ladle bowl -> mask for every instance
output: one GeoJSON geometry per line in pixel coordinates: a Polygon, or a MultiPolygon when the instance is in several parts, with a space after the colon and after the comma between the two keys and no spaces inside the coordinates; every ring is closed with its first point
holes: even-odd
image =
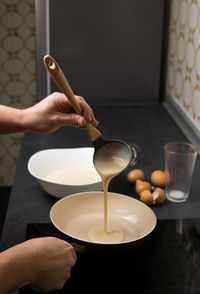
{"type": "Polygon", "coordinates": [[[155,228],[157,220],[153,210],[147,206],[147,205],[136,199],[122,194],[108,192],[108,225],[119,228],[124,234],[124,239],[122,242],[113,244],[96,243],[89,239],[88,233],[91,228],[99,225],[103,225],[104,219],[103,192],[85,192],[83,193],[73,194],[63,198],[54,204],[50,211],[50,217],[51,221],[58,231],[62,233],[66,240],[82,246],[86,249],[105,250],[119,247],[122,248],[128,246],[136,245],[151,233],[155,228]]]}

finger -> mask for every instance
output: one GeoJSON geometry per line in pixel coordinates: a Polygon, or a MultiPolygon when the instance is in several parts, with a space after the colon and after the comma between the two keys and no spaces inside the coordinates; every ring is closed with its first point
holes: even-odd
{"type": "Polygon", "coordinates": [[[83,112],[83,115],[87,122],[87,123],[91,123],[93,126],[97,126],[98,124],[98,122],[95,118],[93,112],[91,108],[88,108],[86,107],[83,112]]]}
{"type": "Polygon", "coordinates": [[[83,128],[86,126],[86,121],[84,117],[79,115],[75,113],[59,113],[59,124],[62,126],[66,126],[64,125],[70,126],[72,126],[76,127],[83,128]]]}
{"type": "Polygon", "coordinates": [[[67,245],[70,246],[69,250],[72,258],[72,262],[71,267],[74,266],[77,260],[77,256],[74,248],[72,244],[68,245],[70,244],[67,245]]]}
{"type": "Polygon", "coordinates": [[[86,102],[83,97],[77,96],[76,96],[82,109],[83,113],[83,115],[88,123],[92,123],[95,127],[96,126],[98,125],[98,121],[95,119],[94,114],[92,109],[86,102]]]}
{"type": "Polygon", "coordinates": [[[67,249],[70,254],[71,255],[73,260],[73,263],[74,265],[77,260],[77,257],[76,252],[74,246],[70,243],[69,243],[66,241],[64,241],[67,249]]]}
{"type": "Polygon", "coordinates": [[[92,122],[91,122],[93,126],[96,126],[94,127],[98,126],[99,123],[95,118],[93,114],[92,118],[92,122]]]}
{"type": "Polygon", "coordinates": [[[84,117],[76,114],[72,115],[74,114],[70,115],[73,117],[73,122],[72,126],[78,127],[80,128],[84,128],[86,125],[86,121],[84,117]]]}
{"type": "Polygon", "coordinates": [[[66,281],[70,279],[71,275],[70,270],[67,270],[66,275],[66,281]]]}
{"type": "Polygon", "coordinates": [[[77,256],[75,250],[73,249],[72,255],[74,259],[74,263],[75,261],[74,265],[77,261],[77,256]]]}
{"type": "Polygon", "coordinates": [[[92,114],[93,112],[91,108],[85,101],[83,97],[79,97],[79,95],[77,98],[80,105],[83,113],[82,114],[85,118],[87,122],[91,122],[92,120],[92,114]]]}

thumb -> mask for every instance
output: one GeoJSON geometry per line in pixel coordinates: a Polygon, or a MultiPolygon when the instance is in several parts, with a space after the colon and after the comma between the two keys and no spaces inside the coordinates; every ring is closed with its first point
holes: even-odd
{"type": "Polygon", "coordinates": [[[81,128],[85,127],[86,123],[86,121],[84,117],[74,113],[69,114],[63,113],[62,114],[61,120],[63,125],[65,125],[77,127],[81,128]]]}

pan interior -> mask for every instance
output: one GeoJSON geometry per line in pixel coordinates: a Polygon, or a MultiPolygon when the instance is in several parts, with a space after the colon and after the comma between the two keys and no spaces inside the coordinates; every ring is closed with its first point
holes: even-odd
{"type": "MultiPolygon", "coordinates": [[[[67,235],[79,240],[94,243],[89,237],[88,234],[91,229],[96,226],[103,226],[104,218],[103,196],[103,192],[83,192],[85,193],[74,194],[61,199],[55,203],[51,210],[50,215],[51,220],[55,227],[67,235]]],[[[108,192],[108,226],[116,227],[124,233],[124,240],[120,243],[125,243],[135,241],[144,237],[150,233],[154,228],[156,224],[156,217],[152,210],[146,205],[140,201],[130,197],[120,194],[108,192]]]]}

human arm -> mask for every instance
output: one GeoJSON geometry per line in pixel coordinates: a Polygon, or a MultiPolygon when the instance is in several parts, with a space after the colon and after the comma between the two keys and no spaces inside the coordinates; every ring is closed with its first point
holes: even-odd
{"type": "Polygon", "coordinates": [[[24,129],[22,121],[22,111],[21,109],[13,108],[8,106],[2,105],[0,105],[0,134],[3,134],[16,132],[20,132],[24,131],[24,129]]]}
{"type": "Polygon", "coordinates": [[[83,111],[83,115],[81,116],[75,113],[69,101],[64,94],[55,92],[34,105],[34,106],[24,109],[19,109],[6,106],[0,104],[0,134],[19,132],[30,131],[38,133],[46,133],[54,131],[60,127],[65,125],[69,126],[73,126],[83,128],[86,126],[86,122],[90,123],[94,126],[98,126],[98,123],[94,116],[93,112],[89,105],[85,101],[82,97],[76,96],[76,100],[77,99],[83,111]]]}
{"type": "Polygon", "coordinates": [[[24,286],[29,285],[37,290],[46,292],[61,289],[66,281],[70,278],[70,271],[77,259],[74,249],[70,244],[62,240],[52,237],[32,239],[11,248],[0,253],[0,294],[10,294],[24,286]]]}

